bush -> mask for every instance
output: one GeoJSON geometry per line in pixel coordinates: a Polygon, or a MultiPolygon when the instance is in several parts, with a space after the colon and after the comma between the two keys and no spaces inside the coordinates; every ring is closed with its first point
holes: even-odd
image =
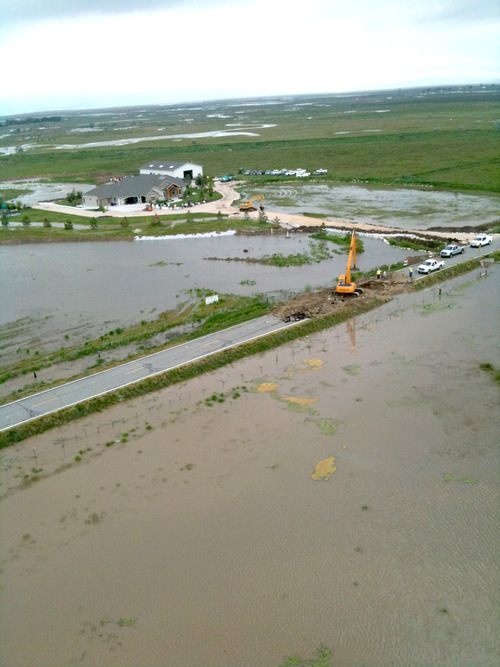
{"type": "Polygon", "coordinates": [[[47,217],[45,217],[43,221],[43,227],[46,228],[50,228],[52,225],[50,221],[49,221],[47,217]]]}
{"type": "Polygon", "coordinates": [[[22,224],[25,226],[29,226],[31,225],[31,221],[28,215],[24,215],[22,219],[22,224]]]}
{"type": "Polygon", "coordinates": [[[64,229],[67,230],[72,230],[73,228],[73,222],[70,220],[66,220],[64,224],[64,229]]]}

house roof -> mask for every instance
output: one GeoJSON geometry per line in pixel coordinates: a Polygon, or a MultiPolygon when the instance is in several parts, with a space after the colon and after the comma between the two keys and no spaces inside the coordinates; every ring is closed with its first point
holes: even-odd
{"type": "Polygon", "coordinates": [[[162,161],[152,161],[148,164],[144,165],[140,168],[141,170],[154,169],[160,169],[171,170],[180,168],[185,165],[192,163],[184,162],[179,162],[164,160],[162,161]]]}
{"type": "Polygon", "coordinates": [[[122,198],[137,196],[145,196],[154,188],[166,189],[169,185],[173,184],[182,187],[185,185],[183,179],[158,175],[141,175],[125,177],[118,181],[99,186],[87,192],[86,196],[101,198],[113,197],[122,198]]]}

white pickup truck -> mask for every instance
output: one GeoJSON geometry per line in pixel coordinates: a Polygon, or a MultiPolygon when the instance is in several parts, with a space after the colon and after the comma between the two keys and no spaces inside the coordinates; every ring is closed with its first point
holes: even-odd
{"type": "Polygon", "coordinates": [[[471,247],[480,247],[491,244],[492,242],[492,237],[487,235],[478,235],[470,243],[471,247]]]}
{"type": "Polygon", "coordinates": [[[418,273],[429,274],[434,271],[439,270],[444,267],[444,261],[440,260],[432,259],[428,259],[418,266],[418,273]]]}

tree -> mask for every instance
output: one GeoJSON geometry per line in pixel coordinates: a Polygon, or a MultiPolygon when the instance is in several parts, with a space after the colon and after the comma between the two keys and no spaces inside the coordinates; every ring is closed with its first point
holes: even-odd
{"type": "Polygon", "coordinates": [[[120,225],[123,227],[128,227],[129,225],[129,221],[127,217],[125,217],[120,221],[120,225]]]}
{"type": "Polygon", "coordinates": [[[68,219],[64,224],[64,229],[67,230],[72,230],[73,228],[73,223],[72,221],[68,219]]]}
{"type": "Polygon", "coordinates": [[[264,211],[262,210],[260,210],[258,215],[258,219],[259,223],[268,223],[269,221],[268,217],[264,211]]]}
{"type": "Polygon", "coordinates": [[[49,221],[47,217],[45,217],[43,221],[43,226],[46,228],[50,228],[52,226],[50,221],[49,221]]]}
{"type": "Polygon", "coordinates": [[[22,205],[21,201],[17,200],[19,201],[16,201],[15,206],[18,211],[20,211],[22,209],[22,205]]]}
{"type": "Polygon", "coordinates": [[[222,220],[223,216],[221,210],[219,209],[217,213],[217,218],[219,221],[222,220]]]}
{"type": "Polygon", "coordinates": [[[102,213],[104,213],[106,210],[103,204],[101,203],[98,208],[98,210],[102,213]]]}
{"type": "Polygon", "coordinates": [[[98,225],[96,218],[95,219],[94,217],[90,219],[90,225],[91,229],[97,229],[98,225]]]}
{"type": "Polygon", "coordinates": [[[198,187],[202,187],[204,184],[204,178],[202,174],[198,174],[195,179],[195,182],[198,187]]]}
{"type": "Polygon", "coordinates": [[[2,221],[1,223],[3,227],[7,227],[9,226],[9,222],[8,217],[6,213],[5,212],[2,216],[2,221]]]}
{"type": "Polygon", "coordinates": [[[28,215],[24,215],[22,219],[22,224],[25,226],[30,226],[31,224],[31,223],[30,219],[28,215]]]}

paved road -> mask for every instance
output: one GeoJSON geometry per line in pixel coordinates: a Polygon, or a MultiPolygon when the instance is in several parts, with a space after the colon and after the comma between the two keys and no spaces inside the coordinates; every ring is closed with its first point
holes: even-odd
{"type": "MultiPolygon", "coordinates": [[[[447,258],[435,257],[440,260],[443,259],[444,263],[444,269],[445,269],[468,260],[483,256],[490,252],[500,250],[500,236],[495,236],[491,245],[485,246],[480,249],[476,248],[466,247],[464,253],[447,258]]],[[[416,280],[427,276],[425,274],[419,274],[417,270],[418,265],[413,265],[413,279],[416,280]]],[[[408,268],[401,271],[406,273],[408,276],[408,268]]]]}
{"type": "Polygon", "coordinates": [[[270,314],[245,323],[194,340],[74,381],[35,394],[4,405],[0,407],[0,431],[6,430],[22,423],[103,394],[207,356],[293,325],[282,321],[270,314]]]}

